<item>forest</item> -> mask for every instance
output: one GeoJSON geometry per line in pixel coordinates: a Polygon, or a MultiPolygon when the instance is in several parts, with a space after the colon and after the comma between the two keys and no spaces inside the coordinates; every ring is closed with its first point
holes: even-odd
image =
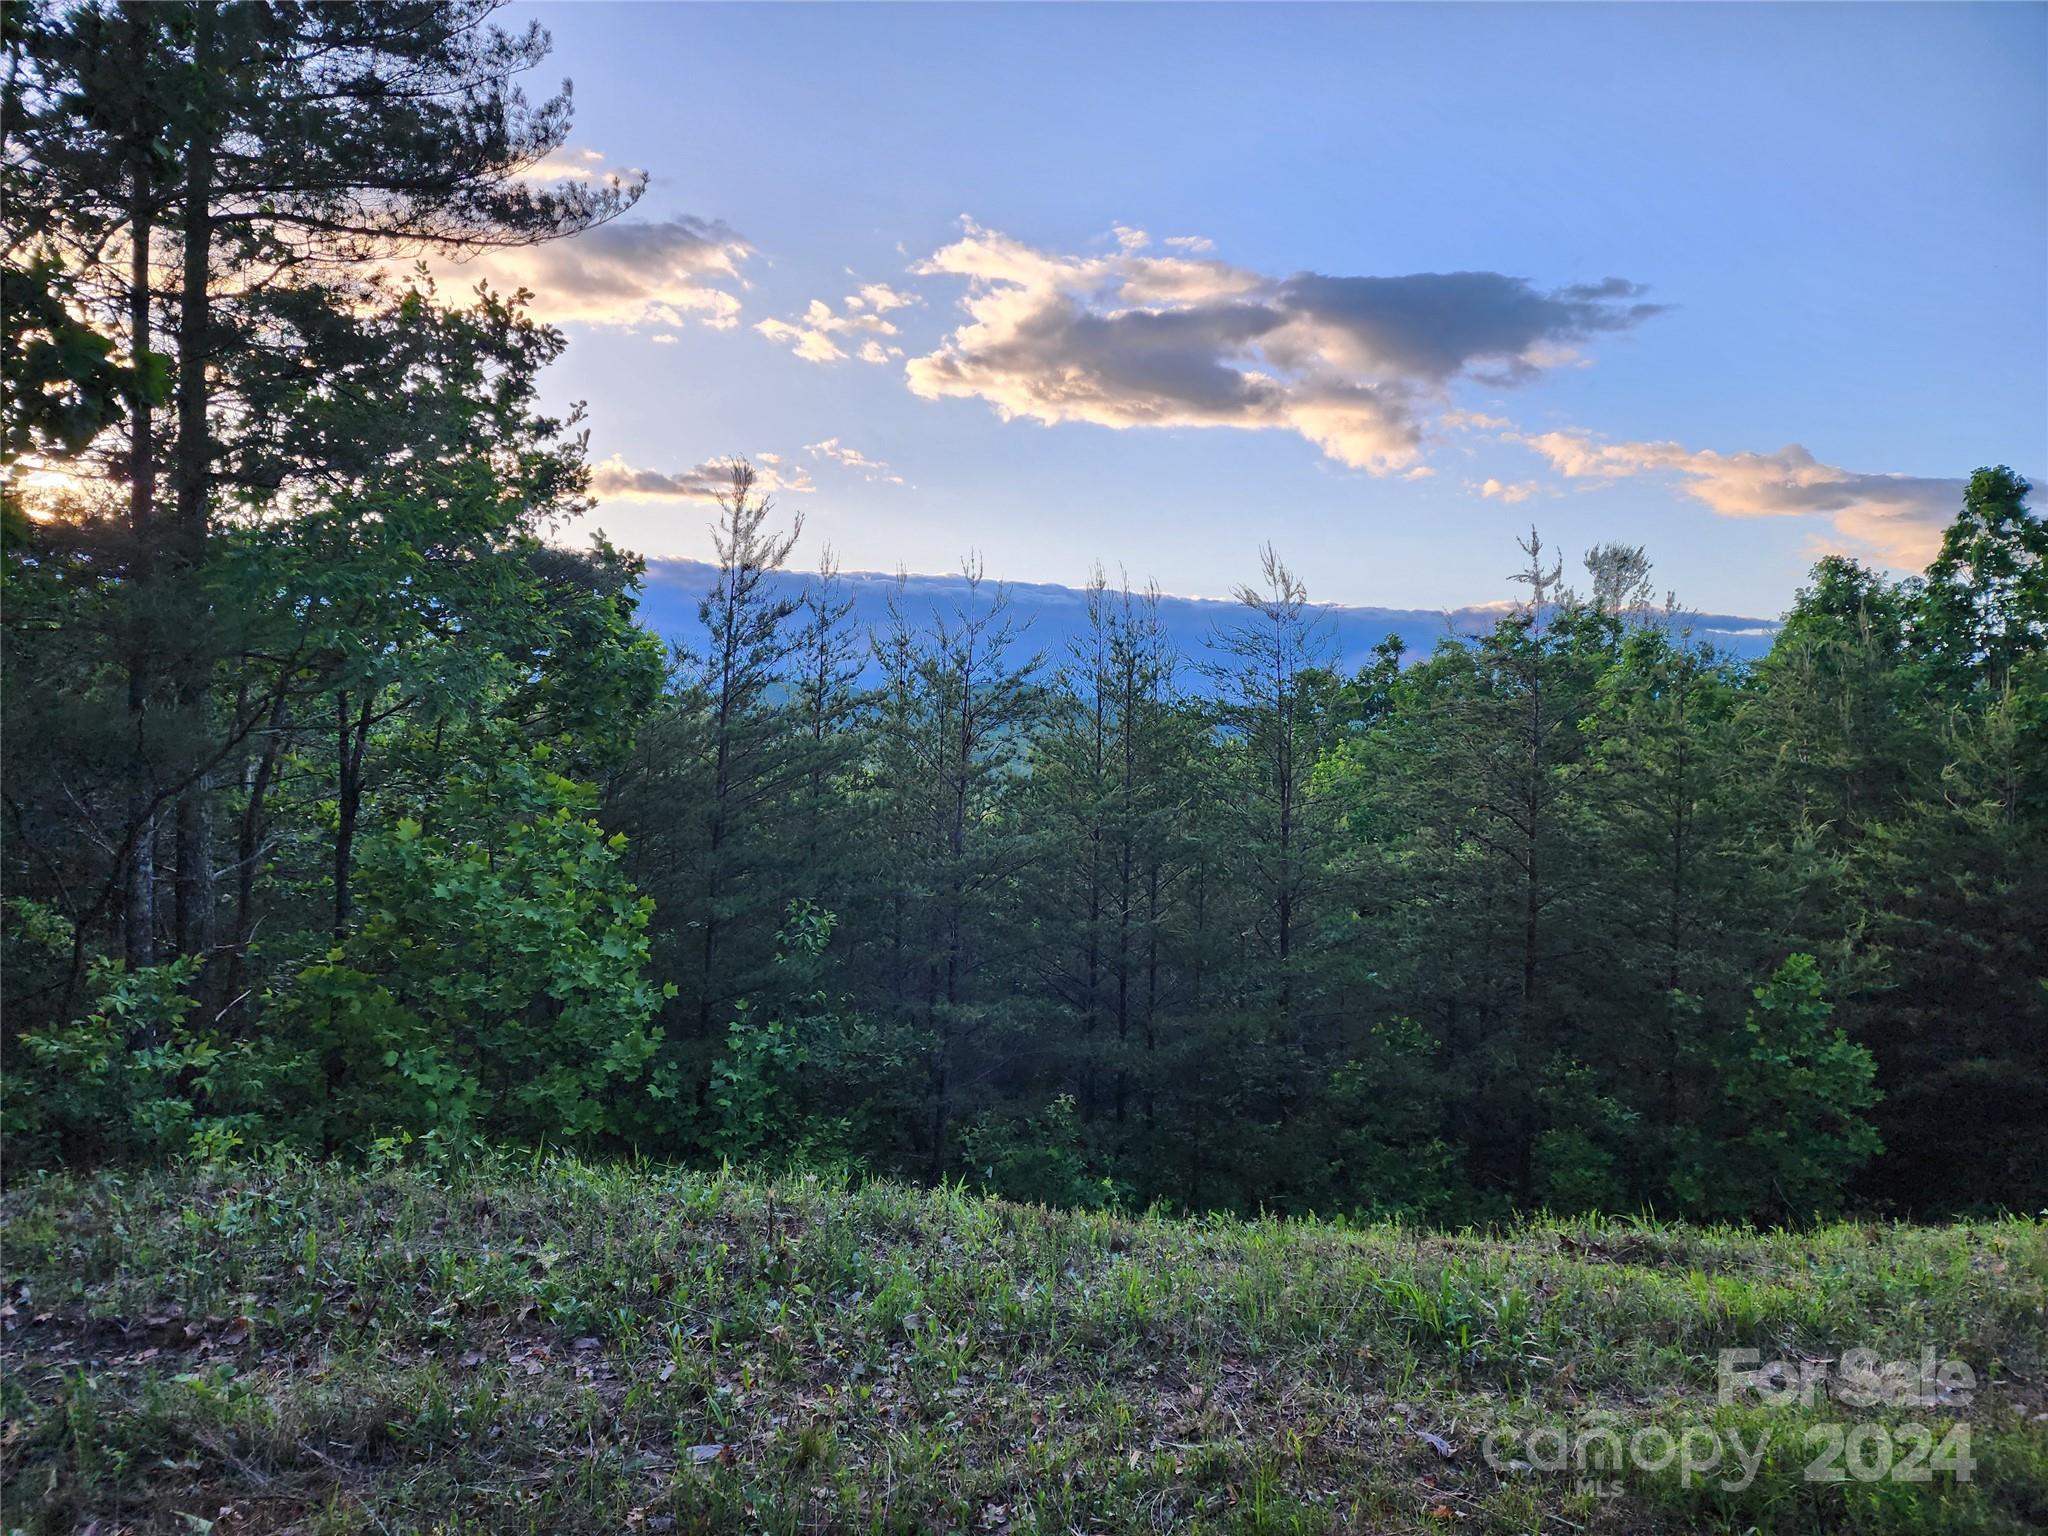
{"type": "Polygon", "coordinates": [[[1814,566],[1766,657],[1740,662],[1695,639],[1641,546],[1489,551],[1472,584],[1513,597],[1492,627],[1340,670],[1322,610],[1279,551],[1250,549],[1234,618],[1191,654],[1165,642],[1150,591],[1095,576],[1082,640],[1043,651],[977,566],[966,601],[856,626],[833,560],[738,458],[710,519],[720,576],[689,642],[670,648],[637,621],[638,557],[561,534],[591,504],[584,419],[542,408],[539,381],[566,344],[515,292],[448,291],[419,257],[570,238],[631,208],[638,182],[547,186],[524,175],[566,140],[570,100],[522,93],[546,36],[497,30],[485,0],[373,4],[9,5],[5,11],[4,1134],[8,1170],[259,1157],[273,1147],[370,1162],[434,1161],[483,1146],[946,1181],[1046,1205],[1482,1223],[1542,1209],[1793,1224],[1844,1211],[1932,1218],[2048,1208],[2048,528],[2011,468],[1978,468],[1931,565],[1906,579],[1830,554],[1814,566]],[[769,576],[811,570],[798,600],[769,576]]]}

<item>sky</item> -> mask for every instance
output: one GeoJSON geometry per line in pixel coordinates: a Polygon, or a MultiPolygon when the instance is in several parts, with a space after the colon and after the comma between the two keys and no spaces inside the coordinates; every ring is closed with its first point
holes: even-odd
{"type": "Polygon", "coordinates": [[[1251,575],[1268,540],[1324,601],[1437,608],[1500,599],[1529,524],[1572,556],[1600,541],[1642,543],[1684,603],[1720,612],[1776,615],[1819,554],[1840,551],[1903,571],[1924,564],[1977,465],[2048,474],[2048,5],[748,6],[587,3],[512,6],[507,23],[542,22],[556,46],[530,93],[573,80],[576,126],[542,176],[646,172],[647,194],[618,222],[553,245],[474,259],[450,276],[526,285],[571,343],[545,382],[549,402],[587,401],[597,510],[585,523],[650,556],[704,557],[716,463],[743,453],[805,529],[799,564],[830,543],[846,569],[947,573],[972,554],[997,578],[1080,584],[1095,563],[1182,596],[1220,596],[1251,575]]]}

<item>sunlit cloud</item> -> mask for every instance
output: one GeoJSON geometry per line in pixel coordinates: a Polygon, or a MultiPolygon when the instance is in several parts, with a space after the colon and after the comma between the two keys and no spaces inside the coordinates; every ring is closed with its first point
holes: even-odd
{"type": "Polygon", "coordinates": [[[877,282],[863,285],[856,294],[848,296],[845,302],[849,310],[869,309],[877,313],[885,313],[923,303],[918,296],[895,291],[886,283],[877,282]]]}
{"type": "Polygon", "coordinates": [[[574,236],[527,247],[487,250],[462,259],[433,262],[435,277],[445,286],[470,287],[481,280],[506,293],[523,287],[532,293],[532,313],[548,323],[630,328],[650,324],[678,327],[692,320],[716,330],[737,326],[742,303],[731,287],[744,287],[742,268],[753,249],[722,222],[687,217],[661,222],[618,220],[574,236]]]}
{"type": "Polygon", "coordinates": [[[757,323],[754,329],[768,340],[790,344],[796,356],[807,361],[822,363],[844,361],[847,355],[825,329],[816,326],[768,319],[757,323]]]}
{"type": "Polygon", "coordinates": [[[913,267],[915,274],[966,279],[965,320],[933,350],[906,363],[908,384],[919,396],[982,398],[1004,416],[1122,428],[1215,427],[1294,432],[1345,465],[1381,474],[1407,469],[1417,459],[1427,418],[1450,407],[1449,386],[1464,377],[1502,386],[1526,381],[1597,336],[1629,330],[1661,309],[1645,300],[1642,286],[1619,278],[1547,291],[1502,273],[1464,272],[1385,277],[1267,276],[1209,257],[1207,240],[1176,236],[1172,255],[1151,255],[1145,232],[1119,225],[1111,254],[1072,256],[1048,252],[964,219],[962,238],[913,267]]]}
{"type": "Polygon", "coordinates": [[[903,356],[903,348],[881,339],[897,337],[898,326],[885,317],[891,312],[920,302],[915,296],[898,293],[883,283],[872,283],[845,297],[839,310],[826,300],[812,299],[801,316],[792,322],[770,318],[757,323],[753,329],[771,341],[790,346],[797,357],[810,362],[826,364],[848,360],[847,346],[855,347],[852,355],[867,363],[880,364],[903,356]]]}
{"type": "Polygon", "coordinates": [[[805,451],[815,459],[830,461],[859,474],[868,481],[903,485],[905,479],[899,474],[894,473],[888,463],[870,458],[835,437],[805,446],[805,451]]]}
{"type": "Polygon", "coordinates": [[[1494,432],[1504,432],[1512,429],[1513,423],[1506,418],[1487,414],[1483,412],[1452,409],[1441,413],[1436,420],[1440,428],[1451,430],[1494,432]]]}
{"type": "Polygon", "coordinates": [[[1534,480],[1506,482],[1494,477],[1488,477],[1478,487],[1481,496],[1488,499],[1497,499],[1508,505],[1520,504],[1543,489],[1541,483],[1534,480]]]}
{"type": "Polygon", "coordinates": [[[636,168],[610,166],[603,152],[589,148],[574,148],[565,146],[514,173],[514,179],[552,185],[567,181],[596,185],[607,184],[626,185],[644,178],[644,172],[636,168]]]}
{"type": "Polygon", "coordinates": [[[1538,434],[1507,434],[1507,438],[1539,453],[1567,479],[1607,481],[1647,474],[1672,475],[1685,492],[1722,516],[1747,518],[1825,515],[1842,542],[1816,546],[1868,554],[1898,569],[1919,569],[1938,551],[1942,532],[1960,505],[1965,482],[1958,478],[1936,478],[1854,471],[1823,463],[1797,442],[1770,453],[1690,450],[1675,442],[1609,442],[1583,431],[1555,431],[1538,434]]]}
{"type": "MultiPolygon", "coordinates": [[[[710,459],[682,471],[668,472],[633,466],[618,454],[591,466],[589,493],[600,502],[713,502],[732,487],[732,461],[710,459]]],[[[805,465],[788,463],[781,454],[763,453],[752,456],[756,492],[764,494],[783,492],[802,494],[816,490],[805,465]]]]}

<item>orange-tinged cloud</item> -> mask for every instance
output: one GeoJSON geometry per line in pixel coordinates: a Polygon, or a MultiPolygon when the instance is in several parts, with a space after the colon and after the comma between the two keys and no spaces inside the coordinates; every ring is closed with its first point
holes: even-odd
{"type": "Polygon", "coordinates": [[[621,219],[567,238],[527,247],[487,250],[465,258],[430,263],[437,280],[446,287],[468,287],[482,281],[505,293],[522,287],[532,292],[532,313],[548,323],[613,327],[678,326],[690,320],[718,330],[737,326],[742,302],[731,289],[744,286],[741,269],[753,249],[721,222],[687,218],[654,222],[621,219]]]}
{"type": "Polygon", "coordinates": [[[789,345],[798,358],[824,365],[847,360],[846,346],[855,346],[854,356],[867,363],[880,364],[902,356],[904,349],[878,338],[896,338],[899,326],[887,318],[888,313],[920,302],[915,296],[900,294],[883,283],[869,283],[845,298],[839,310],[823,299],[812,299],[801,316],[792,322],[772,318],[756,323],[754,330],[769,340],[789,345]]]}
{"type": "Polygon", "coordinates": [[[1673,475],[1687,493],[1723,517],[1828,516],[1836,533],[1850,545],[1898,569],[1919,569],[1937,552],[1943,530],[1961,503],[1963,480],[1853,471],[1821,462],[1805,447],[1794,442],[1770,453],[1691,450],[1675,442],[1607,442],[1580,431],[1556,431],[1533,435],[1509,434],[1509,438],[1533,449],[1569,479],[1610,480],[1657,472],[1673,475]]]}
{"type": "MultiPolygon", "coordinates": [[[[588,490],[599,502],[651,502],[684,501],[711,503],[731,487],[731,461],[708,460],[681,471],[667,472],[633,466],[621,456],[615,455],[592,466],[588,490]]],[[[781,455],[764,452],[753,457],[756,491],[764,495],[780,492],[807,493],[816,489],[803,465],[789,466],[781,455]]]]}

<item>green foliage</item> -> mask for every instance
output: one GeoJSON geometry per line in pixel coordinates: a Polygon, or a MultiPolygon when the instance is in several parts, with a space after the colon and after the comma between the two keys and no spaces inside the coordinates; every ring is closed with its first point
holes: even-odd
{"type": "Polygon", "coordinates": [[[0,413],[0,467],[10,466],[27,455],[75,456],[124,415],[123,393],[135,389],[156,404],[168,394],[168,379],[161,354],[147,353],[139,370],[115,362],[113,339],[79,318],[74,308],[77,282],[54,252],[40,249],[21,263],[11,252],[3,270],[7,301],[0,309],[0,378],[4,378],[4,413],[0,413]]]}
{"type": "MultiPolygon", "coordinates": [[[[494,1139],[610,1147],[667,1156],[961,1177],[1019,1198],[1490,1221],[1520,1207],[1801,1221],[1870,1195],[1956,1207],[2035,1198],[2042,1007],[2043,663],[2022,646],[1998,684],[1941,663],[1927,589],[1824,560],[1768,659],[1744,671],[1644,616],[1635,555],[1605,551],[1607,599],[1579,604],[1534,553],[1544,598],[1406,668],[1394,646],[1349,680],[1315,663],[1305,596],[1281,566],[1218,655],[1221,700],[1185,694],[1146,600],[1092,589],[1092,626],[1048,684],[1019,645],[1003,596],[972,583],[956,612],[897,616],[877,651],[883,686],[858,692],[829,579],[796,604],[761,579],[789,547],[752,495],[729,497],[725,541],[749,577],[709,612],[726,648],[679,671],[638,744],[627,740],[655,690],[652,642],[632,624],[634,560],[546,548],[503,512],[501,476],[474,464],[426,480],[395,465],[376,516],[357,497],[218,541],[211,579],[228,607],[275,589],[320,622],[226,808],[242,815],[255,864],[239,904],[274,917],[175,987],[234,1070],[159,1072],[149,1093],[243,1137],[400,1155],[494,1139]]],[[[73,927],[42,886],[10,930],[9,973],[36,998],[62,989],[73,927]]],[[[177,1138],[144,1131],[92,1141],[81,1106],[22,1141],[30,1157],[160,1155],[177,1138]]],[[[20,590],[38,613],[92,601],[90,565],[36,544],[20,590]]],[[[412,322],[463,348],[520,323],[500,305],[459,321],[417,294],[412,322]]],[[[517,410],[491,428],[533,448],[524,495],[545,498],[568,468],[517,410]]],[[[31,837],[57,823],[50,795],[22,819],[31,837]]],[[[552,355],[529,336],[508,357],[552,355]]]]}
{"type": "Polygon", "coordinates": [[[128,1158],[154,1160],[183,1155],[221,1157],[240,1145],[260,1117],[246,1107],[256,1098],[261,1079],[247,1047],[192,1023],[196,1003],[189,991],[200,966],[189,957],[130,973],[119,960],[95,959],[86,979],[91,1003],[83,1016],[63,1026],[18,1036],[7,1088],[3,1126],[15,1164],[46,1159],[87,1163],[128,1158]]]}
{"type": "Polygon", "coordinates": [[[1851,1179],[1883,1147],[1879,1134],[1860,1114],[1878,1102],[1873,1057],[1835,1026],[1817,963],[1811,955],[1793,954],[1754,993],[1755,1005],[1712,1057],[1699,1065],[1715,1075],[1715,1106],[1702,1125],[1683,1128],[1672,1188],[1683,1209],[1706,1218],[1739,1218],[1749,1214],[1803,1219],[1839,1207],[1851,1179]]]}
{"type": "Polygon", "coordinates": [[[591,794],[550,769],[548,748],[459,769],[445,780],[430,823],[405,817],[364,841],[359,865],[358,926],[322,960],[302,970],[282,1007],[310,1043],[303,1066],[327,1085],[315,1098],[314,1140],[329,1146],[361,1144],[396,1129],[580,1145],[630,1137],[645,1122],[660,1032],[649,1025],[662,994],[643,974],[649,904],[622,876],[620,838],[606,835],[589,816],[591,794]]]}
{"type": "MultiPolygon", "coordinates": [[[[1585,598],[1532,529],[1511,610],[1415,659],[1390,640],[1348,678],[1308,587],[1271,549],[1200,657],[1178,655],[1151,595],[1091,581],[1077,641],[1047,666],[1000,588],[970,562],[956,600],[861,632],[829,551],[800,592],[779,576],[799,539],[736,460],[712,532],[718,576],[673,664],[637,621],[638,557],[547,541],[590,503],[581,410],[545,411],[539,381],[567,344],[514,294],[445,295],[389,253],[527,243],[587,229],[634,202],[636,177],[544,187],[523,174],[568,140],[568,100],[520,95],[547,37],[492,27],[493,0],[304,6],[87,4],[6,8],[9,213],[0,473],[5,808],[4,1125],[16,1163],[219,1156],[285,1142],[391,1160],[496,1141],[966,1178],[1028,1200],[1485,1220],[1520,1207],[1800,1220],[1850,1202],[1947,1212],[2048,1199],[2048,534],[2010,468],[1979,469],[1923,581],[1821,560],[1766,659],[1746,669],[1692,641],[1638,545],[1591,549],[1585,598]],[[121,469],[29,508],[17,473],[31,457],[121,469]]],[[[1438,1276],[1431,1331],[1467,1356],[1518,1305],[1489,1280],[1438,1276]]]]}
{"type": "Polygon", "coordinates": [[[735,1016],[728,1027],[726,1052],[712,1065],[708,1100],[713,1120],[707,1142],[712,1154],[726,1160],[743,1159],[760,1153],[778,1132],[777,1101],[786,1096],[808,1053],[783,1020],[757,1021],[751,1004],[743,998],[735,1004],[735,1016]]]}
{"type": "Polygon", "coordinates": [[[1119,1195],[1112,1179],[1090,1173],[1084,1137],[1073,1096],[1060,1094],[1035,1115],[986,1112],[960,1130],[962,1158],[980,1186],[1007,1199],[1063,1207],[1094,1209],[1117,1204],[1119,1195]]]}
{"type": "Polygon", "coordinates": [[[1919,618],[1920,644],[1952,682],[1978,682],[1995,692],[2005,686],[2016,664],[2048,647],[2048,524],[2029,510],[2026,500],[2033,487],[2005,465],[1976,470],[1966,488],[1963,508],[1944,534],[1941,549],[1928,570],[1919,618]]]}
{"type": "Polygon", "coordinates": [[[1542,1207],[1557,1213],[1615,1212],[1629,1209],[1631,1191],[1624,1175],[1638,1149],[1636,1136],[1639,1114],[1599,1089],[1600,1075],[1583,1064],[1568,1064],[1554,1069],[1541,1094],[1547,1126],[1537,1137],[1533,1151],[1533,1183],[1542,1207]]]}
{"type": "MultiPolygon", "coordinates": [[[[783,1017],[762,1021],[748,1000],[739,1000],[727,1032],[726,1051],[712,1064],[708,1100],[710,1121],[705,1143],[711,1155],[733,1162],[802,1147],[812,1138],[800,1102],[801,1073],[811,1059],[813,1038],[838,1028],[825,991],[818,988],[796,1000],[783,1017]]],[[[779,939],[778,965],[794,975],[812,972],[829,943],[836,920],[833,915],[802,899],[789,903],[779,939]]]]}
{"type": "Polygon", "coordinates": [[[1372,1218],[1444,1219],[1457,1213],[1461,1193],[1456,1150],[1443,1137],[1447,1110],[1440,1044],[1408,1018],[1376,1023],[1362,1048],[1333,1072],[1327,1091],[1328,1115],[1335,1133],[1327,1155],[1330,1163],[1328,1206],[1372,1218]]]}

